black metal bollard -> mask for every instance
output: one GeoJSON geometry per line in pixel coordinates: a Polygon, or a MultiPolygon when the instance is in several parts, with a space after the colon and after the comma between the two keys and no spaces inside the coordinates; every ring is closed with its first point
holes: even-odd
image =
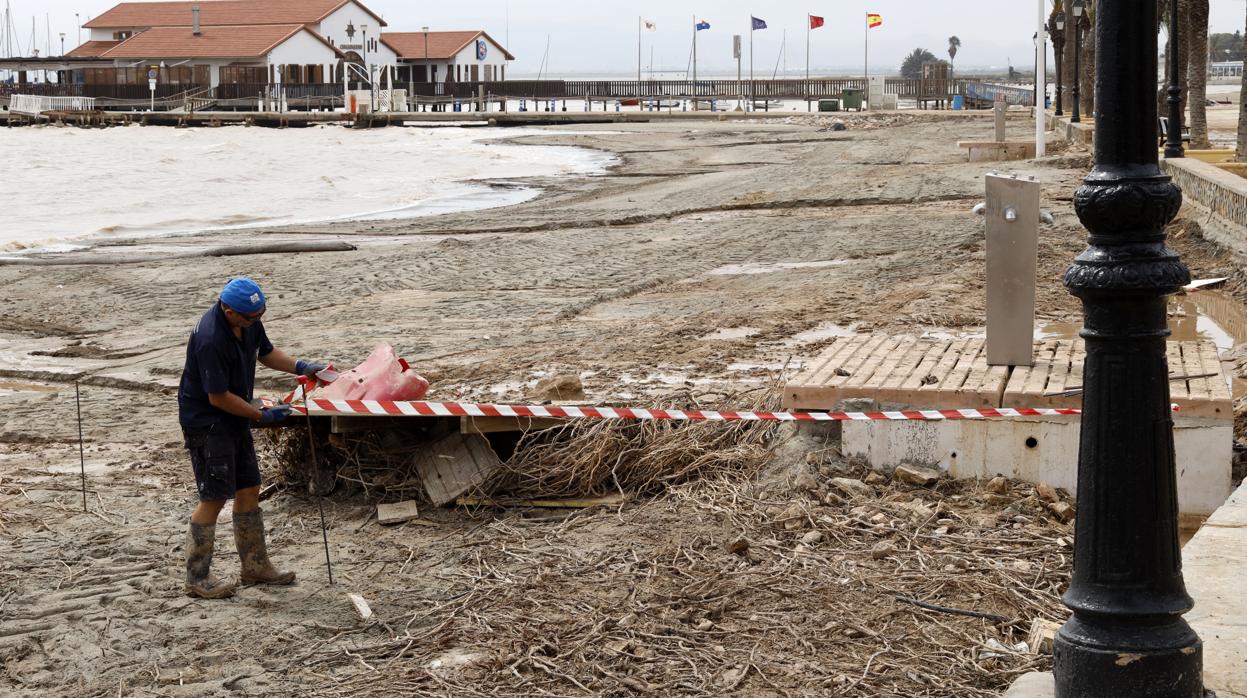
{"type": "Polygon", "coordinates": [[[1095,167],[1073,198],[1080,220],[1090,232],[1089,246],[1065,273],[1065,286],[1084,302],[1086,354],[1083,415],[1079,459],[1074,573],[1064,600],[1074,616],[1057,634],[1053,656],[1058,698],[1202,698],[1202,642],[1181,616],[1193,607],[1181,571],[1173,430],[1166,359],[1167,297],[1189,282],[1190,274],[1175,252],[1165,245],[1164,227],[1178,214],[1183,193],[1157,164],[1155,79],[1157,64],[1156,4],[1128,0],[1099,0],[1096,4],[1097,59],[1095,167]]]}
{"type": "Polygon", "coordinates": [[[1183,110],[1181,106],[1181,90],[1179,80],[1179,40],[1177,30],[1179,21],[1178,0],[1170,0],[1170,20],[1169,24],[1170,48],[1167,57],[1170,61],[1170,82],[1167,93],[1168,117],[1167,138],[1164,154],[1165,158],[1181,158],[1185,156],[1182,141],[1182,132],[1183,110]]]}

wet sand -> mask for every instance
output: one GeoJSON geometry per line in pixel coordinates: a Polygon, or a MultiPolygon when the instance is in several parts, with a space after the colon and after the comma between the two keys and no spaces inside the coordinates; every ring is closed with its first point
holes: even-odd
{"type": "MultiPolygon", "coordinates": [[[[264,325],[277,346],[297,355],[353,366],[379,342],[389,342],[433,383],[428,400],[522,401],[539,378],[559,372],[580,374],[589,401],[641,405],[692,384],[707,400],[770,383],[779,367],[797,368],[843,327],[863,332],[979,331],[984,321],[982,221],[969,211],[982,197],[983,164],[967,164],[955,141],[991,138],[990,120],[909,114],[844,118],[848,131],[830,132],[826,120],[799,117],[786,124],[621,124],[610,133],[528,135],[520,143],[574,145],[615,153],[621,160],[605,177],[519,180],[545,190],[539,199],[515,207],[426,218],[234,231],[97,250],[143,257],[200,246],[294,240],[345,240],[359,248],[352,252],[181,259],[110,266],[0,267],[0,550],[0,691],[28,695],[294,693],[333,682],[295,661],[276,667],[265,658],[323,646],[355,622],[344,592],[366,593],[389,619],[438,602],[421,591],[448,570],[421,564],[423,555],[474,542],[479,525],[463,514],[434,512],[439,526],[380,533],[363,498],[330,500],[331,542],[341,569],[340,587],[326,587],[315,501],[293,492],[266,503],[274,556],[303,580],[293,589],[249,589],[226,604],[194,601],[181,595],[181,542],[195,494],[176,421],[175,388],[189,329],[230,275],[247,274],[262,282],[271,301],[264,325]],[[90,512],[81,512],[73,382],[81,384],[90,512]],[[423,551],[410,566],[401,543],[423,551]]],[[[1069,198],[1091,162],[1084,150],[999,168],[1039,178],[1057,223],[1041,230],[1038,303],[1040,323],[1077,323],[1082,309],[1060,284],[1062,272],[1086,243],[1069,198]]],[[[655,504],[556,534],[561,544],[589,549],[618,534],[666,540],[673,513],[655,504]]],[[[1197,277],[1225,276],[1227,261],[1194,233],[1173,240],[1197,277]]],[[[261,368],[259,386],[272,395],[289,390],[290,380],[261,368]]],[[[217,554],[225,574],[237,569],[231,541],[217,554]]]]}

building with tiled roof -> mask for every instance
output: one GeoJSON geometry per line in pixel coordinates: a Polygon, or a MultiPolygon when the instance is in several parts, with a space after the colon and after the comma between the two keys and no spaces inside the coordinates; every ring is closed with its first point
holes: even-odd
{"type": "Polygon", "coordinates": [[[413,69],[415,82],[425,82],[430,70],[432,82],[453,82],[505,80],[506,63],[515,58],[504,47],[483,31],[417,32],[383,32],[381,42],[397,53],[399,64],[413,69]]]}
{"type": "Polygon", "coordinates": [[[412,82],[456,82],[505,79],[505,64],[514,57],[483,31],[396,33],[382,33],[384,19],[357,0],[180,0],[149,2],[123,2],[85,23],[90,39],[67,55],[72,58],[112,61],[115,71],[125,71],[125,75],[111,75],[108,68],[92,68],[83,73],[85,83],[144,84],[153,70],[161,80],[200,86],[341,82],[347,76],[354,81],[372,79],[401,85],[412,82]]]}

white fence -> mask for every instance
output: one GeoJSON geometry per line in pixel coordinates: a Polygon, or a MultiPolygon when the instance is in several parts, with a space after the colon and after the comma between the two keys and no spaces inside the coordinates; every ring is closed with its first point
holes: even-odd
{"type": "Polygon", "coordinates": [[[48,111],[82,111],[95,109],[95,98],[25,95],[16,94],[11,97],[9,109],[11,113],[38,117],[48,111]]]}

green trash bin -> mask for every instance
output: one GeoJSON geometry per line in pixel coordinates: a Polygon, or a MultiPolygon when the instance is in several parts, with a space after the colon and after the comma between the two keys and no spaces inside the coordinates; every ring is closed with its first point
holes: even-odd
{"type": "Polygon", "coordinates": [[[864,95],[864,91],[860,89],[851,88],[847,88],[842,91],[842,105],[845,110],[853,109],[859,111],[863,110],[864,95]]]}
{"type": "Polygon", "coordinates": [[[818,111],[823,112],[836,112],[840,111],[840,100],[833,98],[831,99],[827,99],[819,100],[818,105],[818,111]]]}

